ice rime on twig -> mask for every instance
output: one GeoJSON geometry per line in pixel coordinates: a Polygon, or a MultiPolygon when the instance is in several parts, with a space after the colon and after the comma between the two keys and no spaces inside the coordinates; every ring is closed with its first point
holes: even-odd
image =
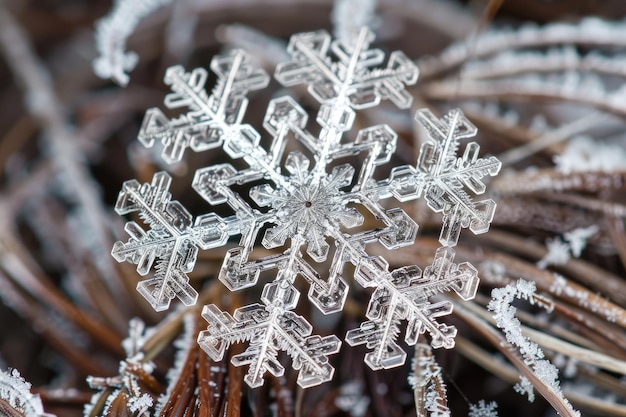
{"type": "Polygon", "coordinates": [[[9,371],[0,371],[0,415],[4,416],[15,415],[22,415],[25,417],[55,417],[54,415],[44,412],[42,403],[39,395],[30,393],[31,384],[22,377],[17,369],[9,371]]]}
{"type": "Polygon", "coordinates": [[[133,32],[141,19],[166,4],[173,0],[115,0],[114,6],[108,15],[96,22],[95,42],[99,55],[93,62],[93,69],[97,76],[105,79],[110,78],[122,86],[127,86],[129,79],[128,73],[136,66],[138,58],[136,53],[125,51],[126,41],[133,32]]]}
{"type": "Polygon", "coordinates": [[[575,172],[613,172],[626,171],[626,148],[618,143],[612,144],[599,141],[587,136],[580,136],[570,141],[563,152],[559,155],[555,156],[554,160],[557,170],[565,174],[569,174],[575,172]]]}
{"type": "Polygon", "coordinates": [[[447,405],[447,388],[443,379],[441,368],[435,359],[430,345],[420,343],[415,345],[415,354],[412,365],[412,372],[407,379],[414,391],[416,409],[418,417],[450,417],[451,413],[447,405]],[[428,414],[424,413],[428,410],[428,414]]]}
{"type": "Polygon", "coordinates": [[[498,29],[489,31],[471,40],[471,47],[465,42],[454,43],[435,58],[431,57],[424,58],[418,62],[424,76],[428,77],[448,70],[464,63],[471,57],[480,58],[501,52],[524,48],[582,44],[586,46],[615,46],[622,47],[626,46],[626,28],[622,22],[611,22],[596,18],[589,17],[584,19],[579,23],[552,23],[542,27],[532,24],[527,24],[518,29],[498,29]]]}
{"type": "MultiPolygon", "coordinates": [[[[558,396],[573,415],[580,415],[563,395],[558,378],[558,369],[546,359],[540,347],[522,334],[520,321],[515,316],[516,308],[511,305],[516,298],[526,300],[532,304],[536,303],[549,309],[551,305],[549,300],[536,294],[535,283],[520,279],[514,284],[510,284],[503,288],[496,288],[492,290],[492,298],[488,305],[488,309],[492,312],[498,328],[502,329],[508,342],[517,347],[525,363],[532,368],[533,372],[552,392],[558,396]]],[[[525,377],[514,387],[518,392],[528,394],[529,402],[534,399],[530,381],[525,377]]]]}
{"type": "Polygon", "coordinates": [[[75,206],[72,212],[76,224],[81,224],[75,246],[92,255],[94,264],[103,277],[113,294],[120,295],[122,291],[109,258],[101,256],[110,246],[110,240],[106,214],[101,202],[100,187],[91,176],[83,153],[79,148],[79,140],[72,125],[68,122],[63,105],[55,93],[52,76],[37,57],[29,40],[4,3],[0,3],[0,43],[5,59],[16,79],[23,86],[26,108],[40,125],[43,131],[42,137],[55,169],[55,174],[64,197],[69,204],[75,206]]]}
{"type": "Polygon", "coordinates": [[[123,410],[136,417],[150,417],[153,404],[153,397],[145,391],[146,386],[153,389],[159,385],[152,375],[154,367],[152,363],[145,361],[142,350],[147,338],[151,334],[151,330],[146,330],[144,323],[139,318],[130,319],[128,337],[121,342],[127,356],[125,360],[120,361],[118,376],[106,378],[89,376],[86,381],[91,388],[100,391],[93,395],[90,404],[86,404],[84,408],[84,416],[92,415],[93,408],[97,405],[102,405],[101,415],[107,415],[112,407],[117,410],[123,410]],[[107,395],[103,402],[102,395],[107,395]]]}
{"type": "Polygon", "coordinates": [[[209,97],[204,89],[206,71],[198,69],[188,72],[177,66],[169,69],[164,80],[174,91],[164,101],[169,108],[190,108],[180,118],[169,120],[157,109],[148,110],[139,139],[147,147],[159,139],[165,146],[163,157],[171,163],[180,159],[188,146],[197,151],[219,147],[241,168],[227,162],[196,170],[192,186],[210,205],[227,204],[233,214],[224,218],[209,212],[194,221],[180,203],[170,200],[168,174],[158,172],[150,185],[127,181],[118,199],[117,210],[121,214],[137,211],[150,228],[147,233],[132,221],[125,227],[131,238],[127,243],[117,242],[113,252],[116,259],[137,264],[140,274],[147,274],[158,258],[155,276],[138,286],[156,309],[165,309],[175,295],[185,303],[195,303],[195,293],[185,276],[193,267],[198,250],[224,245],[230,236],[240,236],[238,245],[228,250],[217,278],[232,292],[256,285],[262,272],[276,270],[273,281],[264,285],[261,302],[241,307],[231,314],[211,305],[204,307],[203,316],[210,324],[197,341],[213,360],[221,360],[230,344],[249,341],[247,350],[231,359],[235,365],[249,365],[246,381],[253,388],[262,384],[266,370],[279,377],[285,370],[276,358],[281,350],[291,356],[294,369],[300,370],[298,382],[304,388],[330,380],[334,372],[327,357],[340,349],[338,337],[313,335],[309,321],[293,312],[300,295],[293,282],[299,276],[309,283],[308,300],[325,314],[342,310],[349,286],[343,276],[346,263],[356,266],[355,279],[363,286],[374,290],[365,322],[346,336],[347,343],[368,345],[367,364],[376,369],[402,365],[406,355],[396,342],[401,321],[408,321],[407,343],[414,344],[421,333],[429,332],[434,347],[453,347],[456,328],[436,321],[452,310],[448,301],[430,302],[432,296],[453,290],[466,300],[474,296],[478,282],[476,271],[469,263],[454,264],[454,249],[462,227],[479,234],[488,230],[496,204],[491,200],[474,201],[471,195],[484,193],[483,177],[497,174],[501,164],[494,158],[478,158],[478,144],[470,142],[461,157],[457,153],[461,140],[473,136],[476,130],[458,109],[439,119],[426,110],[416,116],[432,136],[424,146],[416,166],[396,167],[388,179],[374,180],[375,168],[389,161],[395,149],[396,135],[386,124],[366,127],[353,136],[344,135],[353,128],[356,111],[376,106],[386,98],[401,108],[409,108],[412,98],[404,87],[417,81],[417,67],[402,53],[393,51],[383,69],[384,53],[370,47],[374,35],[366,28],[348,42],[333,40],[325,31],[295,34],[288,45],[291,61],[278,65],[275,78],[286,87],[302,83],[321,105],[316,119],[322,129],[316,136],[307,131],[308,113],[289,96],[271,99],[262,125],[273,139],[268,149],[259,146],[261,134],[252,126],[242,123],[248,91],[264,87],[268,81],[264,72],[254,67],[241,50],[215,57],[211,65],[219,80],[209,97]],[[410,266],[391,271],[383,258],[369,256],[366,245],[377,241],[390,250],[414,243],[418,225],[400,208],[385,208],[380,201],[394,197],[404,202],[423,196],[433,210],[444,213],[442,244],[429,268],[410,266]],[[364,213],[378,220],[382,227],[356,232],[350,230],[364,223],[364,213]],[[275,254],[249,260],[257,240],[267,249],[278,249],[275,254]],[[339,159],[360,155],[363,164],[359,169],[339,159]],[[332,254],[327,274],[323,277],[316,267],[332,254]],[[297,143],[303,149],[287,152],[289,140],[297,143]],[[334,241],[335,250],[331,253],[329,241],[334,241]],[[249,183],[249,191],[238,191],[249,183]]]}

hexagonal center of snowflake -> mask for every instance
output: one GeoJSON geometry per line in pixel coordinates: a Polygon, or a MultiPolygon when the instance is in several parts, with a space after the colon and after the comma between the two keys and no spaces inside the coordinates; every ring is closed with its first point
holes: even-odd
{"type": "Polygon", "coordinates": [[[292,175],[286,178],[285,186],[275,189],[267,185],[256,187],[250,194],[256,202],[272,207],[270,213],[275,216],[275,226],[266,231],[262,241],[263,246],[270,248],[283,246],[288,238],[306,244],[308,253],[317,263],[326,260],[329,248],[326,238],[338,232],[341,226],[350,228],[362,224],[363,218],[357,210],[348,206],[343,188],[350,184],[354,173],[354,168],[347,164],[335,167],[330,174],[312,172],[308,172],[308,160],[298,153],[294,153],[287,159],[286,168],[292,175]]]}
{"type": "Polygon", "coordinates": [[[274,207],[280,224],[288,224],[293,228],[296,233],[304,233],[312,228],[323,228],[336,224],[339,220],[337,214],[346,210],[342,201],[342,192],[335,188],[324,184],[308,182],[300,183],[294,181],[292,191],[286,194],[283,202],[278,202],[274,207]]]}

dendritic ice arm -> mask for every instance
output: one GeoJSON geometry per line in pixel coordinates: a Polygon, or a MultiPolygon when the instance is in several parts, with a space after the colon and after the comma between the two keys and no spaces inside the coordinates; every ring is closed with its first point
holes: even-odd
{"type": "Polygon", "coordinates": [[[452,304],[448,301],[430,302],[429,298],[435,295],[453,291],[466,300],[474,297],[478,286],[478,278],[476,269],[468,263],[453,264],[455,252],[452,248],[443,247],[437,250],[433,263],[422,272],[418,266],[408,266],[389,272],[387,262],[379,257],[362,258],[355,272],[355,278],[361,286],[375,288],[366,313],[369,320],[361,324],[359,328],[348,331],[345,341],[352,346],[364,344],[372,351],[366,355],[365,362],[374,370],[399,366],[405,362],[406,354],[396,342],[400,332],[400,321],[407,320],[405,340],[409,345],[415,344],[420,333],[428,332],[431,337],[431,345],[435,348],[453,348],[456,329],[452,326],[437,322],[436,318],[451,314],[452,304]]]}
{"type": "Polygon", "coordinates": [[[467,227],[476,234],[487,232],[495,212],[496,203],[491,199],[474,202],[468,191],[478,195],[484,193],[486,187],[481,178],[496,175],[501,167],[501,163],[496,157],[478,158],[479,146],[476,142],[469,142],[462,156],[457,156],[460,140],[475,136],[477,130],[459,109],[453,110],[440,119],[426,109],[418,111],[416,118],[425,128],[432,139],[422,145],[416,167],[408,166],[395,167],[392,171],[389,179],[379,183],[381,199],[392,195],[401,201],[406,201],[424,196],[429,207],[436,212],[443,212],[443,226],[439,240],[443,246],[453,246],[457,243],[461,229],[467,227]]]}
{"type": "Polygon", "coordinates": [[[177,297],[186,305],[194,305],[197,299],[197,293],[189,283],[187,273],[191,271],[195,265],[198,248],[205,249],[221,246],[225,243],[229,235],[227,224],[217,215],[212,213],[200,216],[192,224],[192,215],[177,201],[172,201],[168,190],[172,179],[166,172],[155,173],[151,184],[141,184],[135,180],[127,181],[119,194],[115,209],[121,215],[137,212],[150,229],[147,233],[134,221],[127,222],[124,229],[131,237],[126,243],[119,241],[115,243],[111,254],[119,262],[126,261],[137,265],[137,272],[143,276],[147,275],[156,261],[156,270],[153,277],[138,283],[137,289],[157,312],[167,309],[172,298],[177,297]]]}
{"type": "Polygon", "coordinates": [[[248,373],[244,379],[253,388],[263,385],[263,376],[267,370],[275,376],[283,376],[284,368],[278,360],[278,351],[285,351],[292,359],[293,369],[300,370],[297,382],[303,388],[314,386],[332,379],[334,368],[328,363],[328,355],[339,352],[340,342],[334,335],[323,337],[311,335],[312,327],[304,318],[290,311],[295,308],[299,295],[295,287],[284,280],[278,280],[265,286],[261,299],[265,305],[253,304],[237,309],[232,316],[213,305],[204,306],[203,316],[209,323],[208,330],[201,332],[198,338],[198,343],[213,360],[221,360],[226,350],[231,344],[244,341],[250,341],[248,348],[242,353],[234,356],[230,361],[236,366],[249,365],[248,373]]]}
{"type": "MultiPolygon", "coordinates": [[[[362,109],[378,105],[382,99],[388,99],[401,108],[408,108],[413,99],[403,86],[414,84],[418,76],[418,69],[408,57],[398,50],[391,53],[386,69],[369,69],[380,64],[384,61],[384,52],[379,49],[369,49],[369,44],[373,41],[374,35],[369,29],[363,28],[353,42],[347,42],[336,40],[331,42],[331,36],[325,31],[310,32],[292,36],[288,48],[293,60],[278,66],[275,75],[279,82],[286,86],[304,83],[309,84],[308,91],[321,103],[337,108],[348,105],[354,109],[362,109]],[[329,56],[331,52],[339,59],[334,63],[329,56]]],[[[325,111],[323,106],[320,115],[325,111]]],[[[353,115],[352,111],[346,114],[353,115]]]]}
{"type": "Polygon", "coordinates": [[[186,148],[191,147],[194,151],[199,152],[221,146],[226,141],[235,141],[239,136],[256,138],[258,134],[250,125],[241,124],[248,102],[246,96],[248,91],[264,88],[269,82],[269,77],[263,70],[252,65],[247,55],[242,50],[234,50],[227,54],[214,57],[211,63],[211,69],[217,76],[217,81],[210,96],[204,90],[208,75],[205,69],[197,68],[188,73],[180,66],[174,66],[167,69],[164,80],[171,88],[173,92],[166,96],[165,106],[170,109],[189,108],[188,112],[169,120],[158,107],[150,109],[146,112],[138,138],[141,143],[148,147],[152,147],[156,140],[161,141],[164,146],[162,157],[169,163],[180,161],[186,148]]]}

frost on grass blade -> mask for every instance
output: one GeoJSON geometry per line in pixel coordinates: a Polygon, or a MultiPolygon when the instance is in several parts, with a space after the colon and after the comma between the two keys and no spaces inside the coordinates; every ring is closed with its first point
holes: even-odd
{"type": "Polygon", "coordinates": [[[132,34],[141,19],[172,0],[116,0],[113,8],[109,14],[97,22],[95,35],[96,45],[99,55],[93,62],[93,68],[96,75],[102,78],[110,78],[122,86],[127,86],[129,79],[128,72],[134,69],[138,60],[137,53],[125,51],[127,38],[132,34]]]}
{"type": "MultiPolygon", "coordinates": [[[[559,397],[563,405],[570,411],[572,416],[580,416],[580,412],[574,409],[572,405],[564,396],[560,384],[558,370],[551,362],[547,360],[540,346],[522,334],[521,323],[515,315],[517,309],[512,304],[515,299],[522,299],[527,300],[532,304],[538,304],[551,311],[553,304],[549,299],[536,295],[536,287],[534,282],[521,279],[502,288],[493,288],[492,293],[492,298],[487,307],[492,312],[498,328],[502,329],[508,342],[519,349],[519,353],[523,356],[525,364],[532,368],[533,372],[545,387],[559,397]]],[[[530,402],[534,400],[533,384],[523,375],[520,382],[515,386],[515,390],[522,394],[527,394],[530,402]]]]}
{"type": "Polygon", "coordinates": [[[152,416],[153,398],[147,391],[154,392],[158,390],[159,384],[152,374],[155,366],[145,358],[143,351],[144,346],[149,337],[154,333],[153,329],[146,329],[144,322],[137,318],[130,320],[128,337],[121,342],[126,354],[126,359],[119,362],[119,375],[112,377],[100,377],[88,376],[87,381],[89,387],[98,391],[91,397],[91,402],[84,407],[84,416],[96,415],[101,416],[117,415],[115,414],[142,417],[152,416]]]}
{"type": "Polygon", "coordinates": [[[31,384],[24,379],[20,374],[18,370],[14,369],[9,372],[0,371],[0,415],[9,417],[13,416],[38,417],[55,417],[54,415],[44,412],[42,403],[39,394],[31,394],[31,384]]]}
{"type": "Polygon", "coordinates": [[[134,221],[127,222],[124,229],[131,237],[126,243],[119,241],[115,243],[111,254],[119,262],[126,261],[137,265],[137,272],[143,276],[147,275],[156,262],[156,270],[154,276],[138,283],[137,289],[157,312],[167,309],[172,298],[177,297],[186,305],[194,305],[197,299],[197,293],[189,283],[187,273],[191,271],[195,265],[198,248],[206,249],[223,245],[229,237],[224,224],[220,217],[213,213],[200,216],[193,223],[191,214],[177,201],[171,201],[169,190],[171,178],[166,172],[155,173],[151,184],[141,184],[135,180],[127,181],[119,195],[115,209],[118,214],[123,215],[134,212],[138,212],[144,223],[151,227],[147,233],[134,221]]]}
{"type": "Polygon", "coordinates": [[[420,343],[415,345],[415,354],[412,365],[412,373],[408,378],[408,382],[412,386],[414,393],[414,397],[418,416],[425,416],[425,412],[428,411],[428,417],[450,417],[451,413],[447,403],[447,388],[442,375],[442,369],[435,359],[430,345],[420,343]]]}

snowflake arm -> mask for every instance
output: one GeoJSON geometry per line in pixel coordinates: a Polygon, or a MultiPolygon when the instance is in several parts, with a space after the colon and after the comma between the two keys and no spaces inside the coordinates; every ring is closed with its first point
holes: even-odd
{"type": "Polygon", "coordinates": [[[217,83],[209,97],[204,89],[208,75],[207,71],[201,68],[197,68],[188,73],[180,66],[169,67],[163,80],[174,91],[165,98],[165,106],[170,109],[189,108],[188,112],[170,121],[159,108],[152,108],[147,111],[138,137],[139,141],[147,147],[151,147],[157,139],[164,144],[162,156],[169,163],[180,161],[186,148],[191,147],[194,151],[199,152],[221,146],[224,141],[232,141],[240,137],[250,137],[253,143],[258,135],[250,125],[241,124],[248,102],[246,96],[248,91],[264,88],[269,82],[269,77],[263,70],[250,64],[247,55],[238,49],[228,54],[216,56],[211,63],[211,68],[217,76],[217,83]]]}
{"type": "MultiPolygon", "coordinates": [[[[434,116],[429,110],[423,109],[417,113],[416,118],[425,128],[432,139],[422,145],[416,167],[408,166],[397,167],[392,170],[390,179],[382,188],[401,201],[405,201],[424,196],[429,207],[436,212],[444,212],[443,225],[440,237],[440,243],[445,246],[454,246],[458,241],[460,230],[467,227],[476,234],[487,232],[494,215],[496,203],[490,199],[474,202],[466,190],[481,195],[485,190],[485,184],[480,180],[485,176],[494,176],[500,171],[501,163],[494,157],[478,158],[479,145],[474,142],[469,143],[461,157],[456,156],[460,139],[472,137],[476,134],[476,129],[460,110],[453,110],[440,119],[434,116]]],[[[383,191],[380,198],[388,196],[383,191]]]]}
{"type": "Polygon", "coordinates": [[[283,376],[284,368],[277,359],[278,352],[282,350],[292,357],[292,366],[299,371],[298,384],[304,388],[331,380],[334,370],[328,362],[328,355],[338,352],[341,342],[334,336],[323,337],[311,335],[312,327],[304,318],[290,311],[296,306],[299,294],[295,288],[282,279],[265,286],[261,299],[266,305],[254,304],[237,309],[233,316],[220,310],[214,305],[205,306],[203,316],[209,323],[208,330],[201,332],[198,338],[199,344],[213,360],[221,360],[229,344],[245,341],[250,341],[248,348],[242,353],[234,356],[231,361],[235,366],[250,365],[245,380],[252,388],[263,385],[263,376],[266,370],[276,376],[283,376]]]}
{"type": "Polygon", "coordinates": [[[402,52],[396,51],[391,54],[386,69],[368,70],[372,66],[382,64],[385,55],[380,49],[369,49],[369,44],[373,41],[374,35],[368,28],[362,28],[354,44],[336,40],[331,42],[331,36],[325,31],[305,33],[293,36],[290,41],[288,51],[292,56],[292,61],[278,66],[275,75],[278,80],[286,86],[304,83],[309,84],[309,92],[321,103],[331,103],[336,106],[346,104],[355,109],[361,109],[378,105],[381,99],[389,99],[400,108],[409,108],[412,98],[404,89],[404,85],[414,84],[418,76],[418,69],[402,52]],[[330,51],[340,59],[334,63],[328,56],[330,51]]]}
{"type": "Polygon", "coordinates": [[[227,225],[220,217],[213,213],[197,217],[192,225],[192,215],[177,201],[172,201],[168,190],[172,179],[167,173],[161,172],[154,175],[152,183],[140,185],[136,180],[127,181],[119,194],[115,209],[121,215],[137,212],[150,229],[147,233],[134,221],[127,222],[125,229],[131,237],[126,243],[119,241],[115,243],[111,254],[119,262],[126,261],[137,265],[137,272],[143,276],[147,275],[156,262],[156,272],[152,278],[139,282],[136,288],[156,310],[161,311],[167,309],[172,298],[177,297],[186,305],[195,305],[197,293],[189,283],[186,273],[190,272],[195,264],[198,247],[206,249],[223,245],[229,236],[227,225]]]}
{"type": "Polygon", "coordinates": [[[454,290],[462,299],[470,299],[474,297],[478,284],[477,270],[467,263],[458,265],[453,263],[454,249],[443,247],[438,250],[432,265],[425,269],[424,273],[416,266],[408,266],[389,272],[387,263],[381,258],[374,257],[362,259],[355,273],[355,279],[364,287],[375,287],[366,314],[369,320],[361,324],[360,328],[348,331],[345,342],[353,346],[363,344],[374,351],[366,355],[365,361],[373,370],[400,366],[405,362],[406,354],[397,344],[396,340],[400,332],[399,325],[402,320],[408,321],[405,340],[410,345],[415,344],[419,335],[427,331],[431,337],[431,345],[435,348],[441,347],[450,348],[454,347],[455,328],[439,322],[435,319],[452,313],[452,304],[447,301],[432,303],[428,300],[432,296],[454,290]]]}

